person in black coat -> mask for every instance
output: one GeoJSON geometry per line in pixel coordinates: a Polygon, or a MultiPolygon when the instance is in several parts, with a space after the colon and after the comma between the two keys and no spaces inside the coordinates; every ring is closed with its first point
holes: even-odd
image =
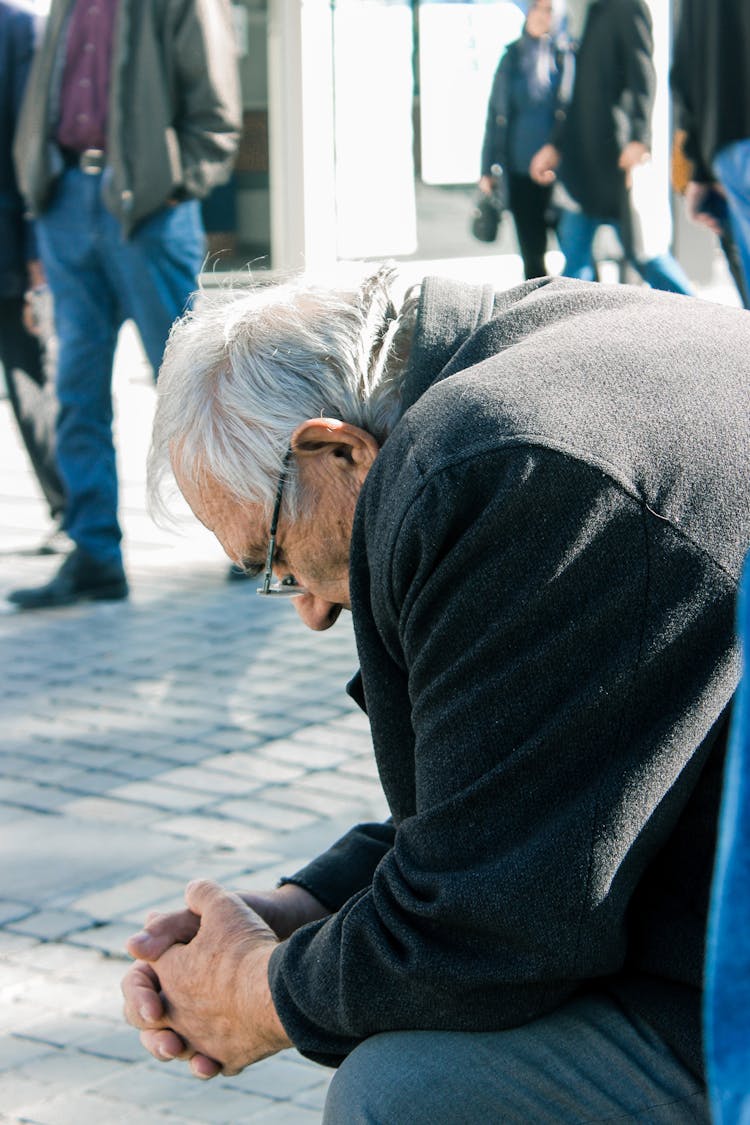
{"type": "Polygon", "coordinates": [[[552,0],[537,0],[529,8],[522,37],[509,44],[501,59],[494,77],[489,100],[481,157],[480,191],[489,196],[501,188],[514,221],[526,279],[546,275],[545,256],[549,230],[554,228],[550,206],[551,186],[537,184],[529,175],[529,165],[533,156],[545,141],[552,127],[560,77],[562,53],[556,46],[552,0]]]}
{"type": "Polygon", "coordinates": [[[35,44],[36,18],[26,6],[0,0],[0,358],[4,371],[9,400],[23,441],[49,509],[54,529],[39,549],[44,552],[66,549],[67,539],[59,530],[65,506],[64,488],[55,464],[54,443],[56,400],[47,381],[55,376],[49,371],[52,356],[44,354],[38,336],[29,331],[25,323],[25,293],[31,287],[43,301],[44,276],[37,254],[33,228],[24,218],[25,209],[17,185],[12,157],[12,147],[17,119],[35,44]]]}
{"type": "Polygon", "coordinates": [[[688,215],[721,236],[725,225],[729,223],[739,254],[744,282],[743,298],[746,304],[750,286],[750,76],[748,68],[750,53],[750,7],[745,0],[681,0],[670,79],[675,105],[677,123],[685,132],[684,152],[693,166],[692,179],[685,190],[688,215]]]}
{"type": "Polygon", "coordinates": [[[743,311],[639,288],[544,278],[505,292],[431,278],[402,303],[385,269],[355,290],[296,284],[206,298],[173,332],[161,372],[149,472],[153,501],[173,474],[195,513],[267,594],[290,595],[303,622],[320,631],[351,609],[361,668],[349,691],[369,716],[378,771],[391,813],[388,823],[359,826],[272,892],[234,895],[206,881],[190,884],[186,911],[154,918],[128,946],[139,959],[124,983],[127,1013],[156,1057],[185,1057],[197,1075],[229,1074],[291,1043],[312,1059],[336,1067],[324,1121],[433,1122],[708,1121],[700,1029],[704,936],[728,709],[739,677],[733,602],[750,533],[749,320],[743,311]]]}
{"type": "Polygon", "coordinates": [[[683,294],[692,292],[687,276],[668,250],[661,224],[646,222],[646,206],[654,207],[653,191],[636,193],[636,182],[650,162],[652,113],[656,86],[651,14],[644,0],[567,0],[569,30],[573,33],[554,126],[548,141],[533,157],[529,173],[539,184],[556,184],[555,197],[561,208],[557,237],[566,260],[564,275],[591,281],[597,276],[592,250],[596,230],[603,225],[614,227],[628,261],[652,287],[683,294]],[[659,226],[657,239],[651,228],[659,226]]]}

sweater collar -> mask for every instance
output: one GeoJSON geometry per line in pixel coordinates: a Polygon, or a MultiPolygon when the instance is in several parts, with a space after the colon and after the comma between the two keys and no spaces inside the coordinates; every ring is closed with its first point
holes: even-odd
{"type": "Polygon", "coordinates": [[[410,358],[405,372],[402,396],[402,412],[407,411],[442,374],[443,370],[474,331],[491,317],[494,304],[494,291],[492,285],[474,286],[443,278],[427,277],[422,284],[415,331],[410,358]]]}

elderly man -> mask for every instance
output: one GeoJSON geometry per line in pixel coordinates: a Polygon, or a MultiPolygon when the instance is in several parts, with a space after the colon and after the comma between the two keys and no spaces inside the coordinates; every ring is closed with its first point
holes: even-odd
{"type": "Polygon", "coordinates": [[[362,667],[349,690],[368,712],[379,773],[393,816],[385,825],[361,825],[274,891],[233,894],[205,881],[189,885],[184,912],[153,917],[128,946],[138,961],[124,981],[127,1014],[156,1058],[186,1058],[197,1075],[229,1074],[292,1043],[308,1057],[339,1068],[330,1088],[325,1121],[336,1122],[708,1121],[699,1028],[705,918],[728,708],[739,674],[732,613],[742,557],[750,536],[747,356],[750,352],[750,321],[744,312],[644,290],[546,278],[504,293],[429,278],[397,308],[385,268],[355,292],[293,284],[208,299],[173,332],[161,373],[150,472],[157,498],[171,470],[198,518],[214,531],[231,558],[262,578],[262,594],[289,594],[304,623],[321,630],[350,608],[362,667]]]}

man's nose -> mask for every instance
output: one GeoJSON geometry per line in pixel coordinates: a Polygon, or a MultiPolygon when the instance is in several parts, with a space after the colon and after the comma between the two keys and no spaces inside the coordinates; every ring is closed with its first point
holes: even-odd
{"type": "Polygon", "coordinates": [[[303,623],[309,628],[315,631],[323,631],[331,627],[338,618],[343,607],[337,603],[333,603],[309,593],[293,598],[293,604],[303,623]]]}

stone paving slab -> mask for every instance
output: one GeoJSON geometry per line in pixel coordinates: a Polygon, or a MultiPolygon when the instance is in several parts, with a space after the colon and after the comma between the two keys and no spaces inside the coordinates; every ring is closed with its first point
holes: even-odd
{"type": "Polygon", "coordinates": [[[367,723],[343,691],[357,664],[349,621],[317,637],[305,630],[290,606],[264,605],[244,583],[226,582],[227,563],[214,539],[190,519],[178,534],[154,527],[145,511],[144,470],[153,399],[135,336],[126,327],[120,341],[115,379],[125,552],[133,593],[126,603],[82,605],[34,614],[13,613],[1,599],[13,587],[45,581],[60,561],[27,554],[46,530],[45,515],[5,402],[0,402],[0,689],[3,720],[0,730],[0,1121],[48,1125],[203,1125],[247,1121],[257,1125],[317,1125],[331,1073],[289,1050],[234,1077],[201,1084],[182,1064],[160,1065],[148,1057],[121,1015],[120,979],[128,962],[122,946],[150,909],[176,909],[188,879],[204,875],[234,887],[268,887],[331,843],[356,820],[387,815],[372,765],[367,723]]]}

